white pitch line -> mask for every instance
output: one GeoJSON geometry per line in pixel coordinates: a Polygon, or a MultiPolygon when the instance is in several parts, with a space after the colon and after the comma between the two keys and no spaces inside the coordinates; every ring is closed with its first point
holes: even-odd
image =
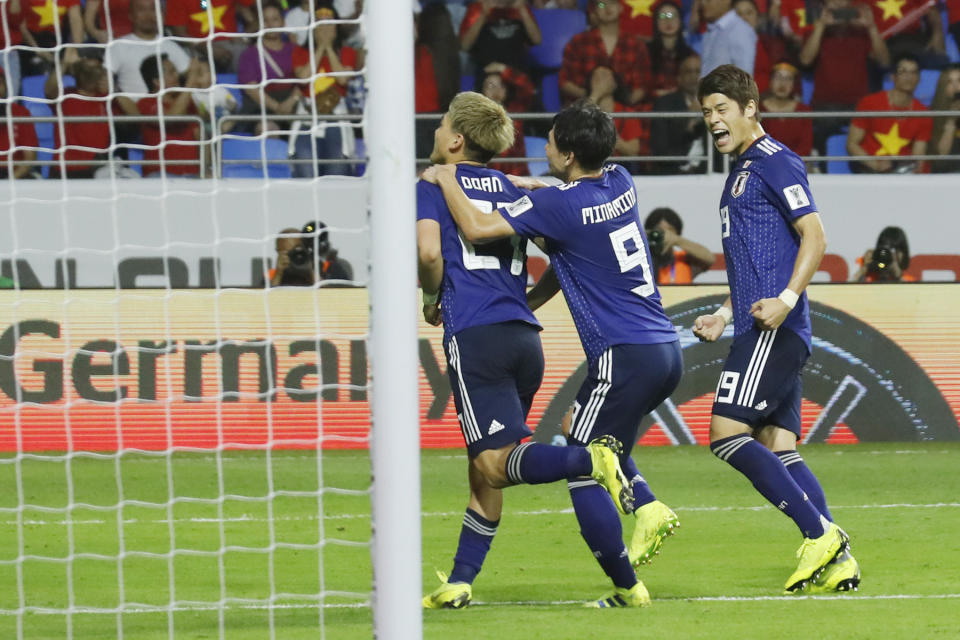
{"type": "MultiPolygon", "coordinates": [[[[652,602],[709,602],[728,603],[751,602],[794,602],[812,600],[831,602],[922,600],[960,599],[960,592],[939,594],[881,594],[789,595],[767,596],[711,596],[654,598],[652,602]]],[[[370,601],[350,603],[290,603],[229,605],[203,604],[146,607],[133,605],[121,608],[124,614],[168,612],[195,612],[225,610],[306,609],[347,609],[370,608],[370,601]]],[[[554,600],[550,601],[474,601],[470,606],[490,607],[525,606],[574,606],[582,604],[585,600],[554,600]]],[[[65,615],[68,610],[46,609],[29,609],[23,612],[12,610],[0,610],[0,617],[20,615],[25,612],[40,615],[65,615]]],[[[114,615],[117,610],[75,607],[69,610],[70,614],[95,614],[114,615]]]]}
{"type": "MultiPolygon", "coordinates": [[[[882,594],[872,595],[862,594],[804,595],[750,596],[714,596],[653,598],[653,603],[662,602],[759,602],[765,601],[784,602],[807,600],[840,601],[849,602],[859,600],[913,600],[936,599],[960,599],[960,593],[947,593],[945,594],[882,594]]],[[[582,600],[559,600],[557,601],[493,601],[489,602],[473,601],[474,605],[499,606],[556,606],[581,604],[582,600]]],[[[338,605],[325,605],[329,607],[338,605]]]]}
{"type": "MultiPolygon", "coordinates": [[[[866,510],[875,509],[919,509],[960,508],[960,502],[945,502],[941,503],[902,503],[831,506],[831,510],[858,509],[866,510]]],[[[267,518],[245,514],[238,516],[221,518],[197,517],[173,518],[173,524],[198,524],[258,522],[268,522],[267,518]]],[[[773,510],[772,505],[758,505],[754,506],[721,506],[673,507],[676,512],[725,512],[773,510]]],[[[504,516],[522,517],[531,516],[573,514],[572,508],[505,512],[504,516]]],[[[66,526],[66,520],[23,519],[23,526],[66,526]]],[[[123,520],[123,525],[152,524],[169,524],[170,520],[166,518],[148,519],[129,518],[123,520]]],[[[274,516],[271,521],[278,522],[316,521],[317,515],[274,516]]],[[[115,524],[116,519],[72,519],[71,526],[115,524]]],[[[324,520],[369,519],[370,513],[358,514],[326,514],[324,520]]],[[[428,512],[421,514],[424,518],[447,517],[462,517],[463,511],[446,511],[444,512],[428,512]]],[[[16,519],[8,519],[0,522],[0,526],[14,526],[18,524],[16,519]]]]}

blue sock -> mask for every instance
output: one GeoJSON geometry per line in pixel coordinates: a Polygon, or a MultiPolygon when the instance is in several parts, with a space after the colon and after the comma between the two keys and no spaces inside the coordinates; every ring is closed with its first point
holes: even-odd
{"type": "Polygon", "coordinates": [[[586,477],[570,481],[568,485],[573,505],[580,527],[582,536],[604,571],[612,580],[617,587],[632,588],[638,580],[630,563],[624,543],[620,517],[607,491],[590,478],[586,477]]]}
{"type": "Polygon", "coordinates": [[[454,560],[454,566],[448,579],[449,583],[472,583],[479,572],[496,533],[499,521],[488,521],[472,509],[467,508],[463,521],[457,551],[454,560]]]}
{"type": "Polygon", "coordinates": [[[621,460],[621,465],[625,475],[631,479],[631,484],[635,502],[635,510],[646,504],[655,501],[656,499],[649,486],[640,472],[632,456],[626,455],[621,460]]]}
{"type": "Polygon", "coordinates": [[[581,446],[556,447],[548,444],[531,442],[519,444],[508,456],[506,466],[506,476],[513,484],[537,484],[554,482],[563,479],[569,479],[591,474],[592,464],[589,451],[581,446]]]}
{"type": "Polygon", "coordinates": [[[736,435],[710,443],[710,448],[715,455],[728,463],[748,478],[761,495],[791,518],[806,538],[816,538],[822,536],[825,530],[820,513],[801,488],[786,469],[778,457],[757,441],[747,435],[736,435]]]}
{"type": "Polygon", "coordinates": [[[775,452],[795,481],[805,492],[809,498],[824,517],[833,522],[832,516],[827,505],[825,494],[817,478],[805,463],[803,459],[795,449],[775,452]]]}

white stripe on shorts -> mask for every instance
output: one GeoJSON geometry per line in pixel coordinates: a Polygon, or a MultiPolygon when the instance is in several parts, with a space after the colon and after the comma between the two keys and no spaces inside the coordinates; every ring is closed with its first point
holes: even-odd
{"type": "Polygon", "coordinates": [[[463,377],[459,349],[457,342],[456,337],[452,337],[449,345],[450,355],[450,366],[452,366],[457,374],[458,384],[461,396],[462,414],[461,427],[465,440],[468,445],[473,443],[481,439],[482,435],[476,421],[476,419],[463,377]]]}
{"type": "Polygon", "coordinates": [[[582,419],[573,426],[572,433],[577,440],[584,443],[588,442],[599,412],[612,385],[612,349],[606,349],[598,360],[598,384],[592,391],[588,401],[579,415],[582,419]]]}
{"type": "Polygon", "coordinates": [[[758,373],[755,377],[748,395],[747,406],[753,406],[760,379],[773,345],[778,330],[776,329],[769,332],[771,336],[767,342],[767,344],[758,367],[758,373]]]}
{"type": "Polygon", "coordinates": [[[749,390],[752,386],[755,392],[754,380],[758,381],[762,371],[762,367],[761,362],[765,364],[766,358],[765,353],[768,353],[770,343],[771,345],[777,330],[762,333],[758,339],[744,376],[737,402],[740,406],[751,406],[747,400],[749,396],[749,390]]]}

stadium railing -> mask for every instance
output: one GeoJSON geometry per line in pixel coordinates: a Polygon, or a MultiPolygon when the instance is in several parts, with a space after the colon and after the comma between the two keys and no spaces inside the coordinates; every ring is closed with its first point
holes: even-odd
{"type": "MultiPolygon", "coordinates": [[[[283,115],[230,115],[222,116],[217,122],[217,133],[212,140],[205,137],[204,119],[198,116],[166,116],[162,119],[168,122],[196,121],[204,137],[196,142],[200,149],[199,161],[175,160],[176,165],[199,163],[201,175],[206,175],[207,164],[212,163],[212,175],[222,176],[223,166],[257,163],[294,165],[301,164],[348,164],[354,166],[366,164],[367,158],[356,155],[345,158],[285,158],[235,159],[222,157],[221,142],[226,139],[252,137],[224,130],[225,125],[246,122],[258,122],[287,123],[299,121],[314,124],[323,122],[350,123],[359,128],[364,117],[356,114],[330,115],[325,114],[283,115]],[[215,145],[208,160],[206,150],[211,144],[215,145]]],[[[784,119],[802,119],[806,120],[868,118],[915,118],[960,117],[960,111],[866,111],[860,112],[832,111],[778,113],[762,113],[763,120],[784,119]]],[[[688,162],[706,165],[699,173],[710,173],[729,170],[729,156],[723,156],[722,166],[716,167],[714,153],[705,152],[700,154],[670,156],[654,155],[616,156],[617,162],[688,162]]],[[[696,112],[646,112],[622,113],[611,114],[614,119],[681,119],[700,118],[696,112]]],[[[14,122],[27,121],[35,124],[65,122],[103,122],[104,118],[86,117],[25,116],[9,118],[14,122]]],[[[158,165],[167,162],[163,160],[135,160],[119,158],[108,158],[85,161],[62,161],[66,164],[85,164],[158,165]]],[[[918,155],[906,154],[890,158],[900,161],[942,162],[960,160],[960,154],[927,154],[918,155]]],[[[839,162],[862,161],[867,157],[851,155],[808,155],[801,158],[808,162],[839,162]]],[[[555,114],[551,112],[510,113],[515,120],[544,123],[546,127],[555,114]]],[[[545,156],[511,157],[496,158],[498,163],[517,163],[542,162],[545,156]]],[[[23,161],[14,159],[3,162],[15,166],[24,163],[36,166],[60,166],[61,160],[45,160],[23,161]]],[[[108,120],[119,123],[135,123],[152,122],[156,119],[140,116],[113,116],[108,120]]],[[[145,150],[150,146],[131,142],[117,143],[114,148],[145,150]]],[[[439,122],[443,114],[416,114],[417,121],[439,122]]],[[[262,137],[285,137],[290,134],[285,128],[263,132],[262,137]]],[[[709,135],[704,135],[704,149],[711,149],[709,135]]],[[[38,146],[37,151],[49,153],[59,150],[38,146]]],[[[419,164],[429,163],[428,158],[416,158],[419,164]]]]}

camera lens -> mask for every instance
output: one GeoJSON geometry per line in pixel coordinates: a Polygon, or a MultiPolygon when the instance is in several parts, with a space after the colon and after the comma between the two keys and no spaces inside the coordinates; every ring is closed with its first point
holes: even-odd
{"type": "Polygon", "coordinates": [[[884,271],[890,268],[895,257],[893,249],[887,246],[881,246],[876,249],[874,253],[872,262],[876,271],[884,271]]]}
{"type": "Polygon", "coordinates": [[[654,256],[659,256],[663,251],[664,232],[658,228],[646,229],[646,232],[651,253],[654,256]]]}
{"type": "Polygon", "coordinates": [[[304,246],[300,245],[301,246],[296,246],[287,253],[290,260],[291,265],[301,267],[309,264],[310,260],[310,254],[304,246]]]}

